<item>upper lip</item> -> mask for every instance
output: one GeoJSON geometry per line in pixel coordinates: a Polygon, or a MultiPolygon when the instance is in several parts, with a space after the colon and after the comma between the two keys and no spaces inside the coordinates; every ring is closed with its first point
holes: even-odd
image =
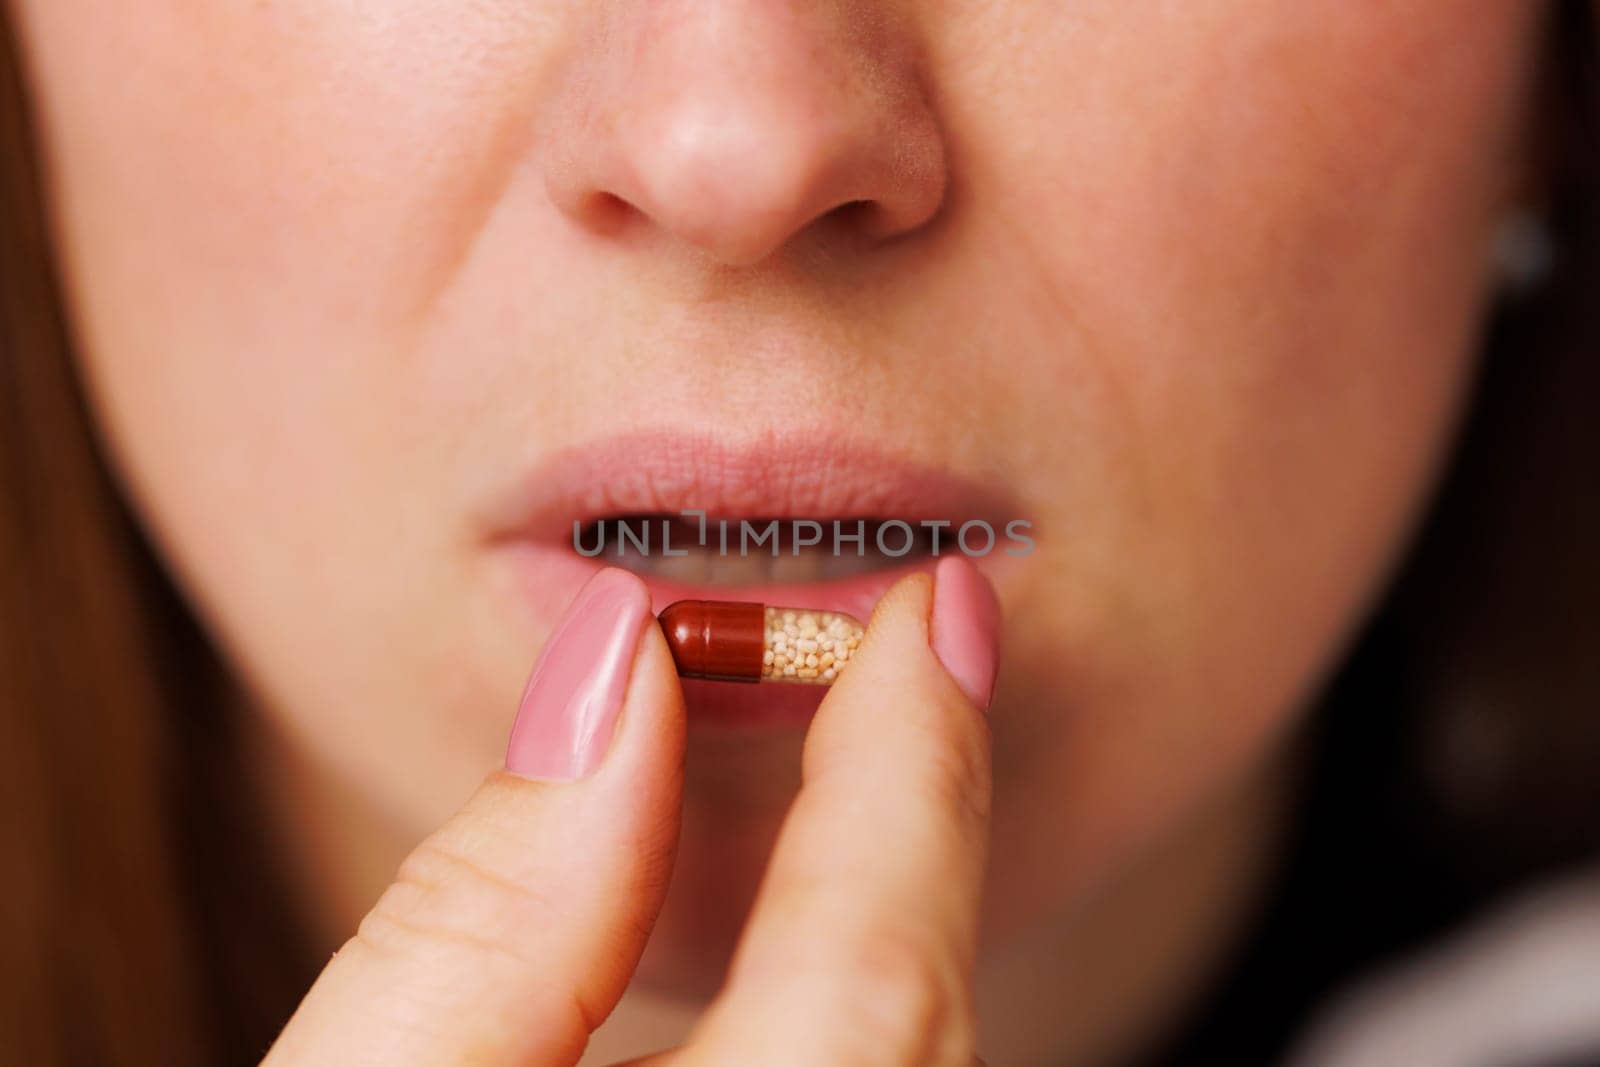
{"type": "Polygon", "coordinates": [[[600,439],[550,455],[513,479],[491,506],[486,520],[493,540],[555,540],[572,538],[574,527],[615,516],[703,511],[710,518],[898,519],[911,523],[944,519],[954,525],[981,519],[1001,530],[1010,517],[999,494],[984,485],[863,440],[801,432],[775,434],[754,443],[731,442],[710,433],[644,431],[600,439]]]}

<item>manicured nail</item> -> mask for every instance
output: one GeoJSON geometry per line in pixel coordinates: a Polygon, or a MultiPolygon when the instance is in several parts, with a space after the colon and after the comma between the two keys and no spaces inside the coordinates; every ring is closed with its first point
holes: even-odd
{"type": "Polygon", "coordinates": [[[931,624],[931,645],[936,655],[964,693],[981,710],[987,710],[992,697],[998,666],[1000,623],[999,605],[991,586],[975,565],[964,556],[944,556],[935,569],[934,603],[931,624]]]}
{"type": "Polygon", "coordinates": [[[511,733],[505,763],[507,770],[522,777],[549,780],[572,780],[586,777],[598,767],[611,743],[641,633],[651,615],[649,594],[639,579],[626,572],[611,567],[598,573],[584,585],[544,648],[525,687],[511,733]]]}

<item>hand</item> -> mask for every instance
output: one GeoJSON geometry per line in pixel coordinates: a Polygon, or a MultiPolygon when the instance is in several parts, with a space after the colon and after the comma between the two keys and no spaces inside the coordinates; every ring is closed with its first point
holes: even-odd
{"type": "MultiPolygon", "coordinates": [[[[573,1064],[629,982],[667,890],[679,827],[685,728],[682,696],[665,641],[650,619],[648,594],[636,577],[612,569],[591,580],[550,642],[526,694],[504,771],[493,774],[455,817],[413,851],[386,892],[322,973],[266,1059],[268,1064],[573,1064]]],[[[975,1039],[971,987],[990,798],[989,734],[983,714],[994,679],[997,617],[991,592],[970,562],[950,556],[935,574],[906,577],[881,599],[859,654],[823,701],[805,743],[802,789],[786,819],[724,988],[682,1047],[650,1058],[650,1064],[971,1064],[975,1039]]]]}

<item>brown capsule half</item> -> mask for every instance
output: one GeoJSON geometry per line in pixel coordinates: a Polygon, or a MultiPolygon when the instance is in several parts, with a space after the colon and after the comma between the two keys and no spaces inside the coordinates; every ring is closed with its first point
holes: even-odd
{"type": "Polygon", "coordinates": [[[680,676],[690,678],[751,682],[761,681],[763,654],[765,650],[764,607],[757,603],[692,600],[674,602],[660,613],[658,619],[680,676]]]}

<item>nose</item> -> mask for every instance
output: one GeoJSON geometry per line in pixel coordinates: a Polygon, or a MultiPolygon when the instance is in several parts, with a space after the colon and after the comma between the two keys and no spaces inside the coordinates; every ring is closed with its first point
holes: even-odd
{"type": "Polygon", "coordinates": [[[573,221],[597,233],[615,233],[642,220],[730,266],[747,266],[763,261],[824,220],[877,242],[923,227],[939,210],[946,183],[946,151],[921,84],[913,36],[871,1],[798,3],[793,0],[673,0],[645,3],[602,1],[585,7],[591,21],[565,61],[550,103],[545,182],[552,200],[573,221]]]}

